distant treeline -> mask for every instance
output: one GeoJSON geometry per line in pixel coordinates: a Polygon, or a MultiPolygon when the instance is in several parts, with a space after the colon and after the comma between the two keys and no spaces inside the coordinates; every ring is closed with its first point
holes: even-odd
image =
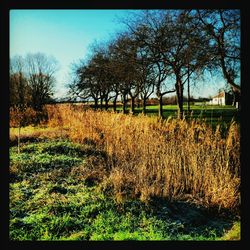
{"type": "Polygon", "coordinates": [[[57,69],[57,62],[55,58],[46,56],[45,54],[39,53],[33,54],[27,54],[25,57],[21,56],[16,56],[10,59],[10,75],[9,80],[10,88],[10,106],[15,108],[24,109],[28,107],[38,112],[42,111],[44,104],[48,103],[53,101],[53,97],[54,89],[55,79],[54,75],[57,69]]]}
{"type": "MultiPolygon", "coordinates": [[[[81,100],[75,101],[77,100],[71,100],[67,98],[64,98],[60,99],[60,98],[56,100],[54,99],[53,99],[47,104],[66,103],[77,103],[90,104],[94,104],[94,101],[92,100],[81,100]]],[[[186,103],[187,103],[189,100],[190,104],[194,104],[196,102],[207,102],[211,99],[202,97],[195,98],[191,96],[192,97],[183,96],[183,102],[186,103]]],[[[162,100],[162,104],[165,105],[177,105],[177,100],[176,96],[172,96],[168,97],[163,97],[162,100]]],[[[158,99],[156,98],[150,98],[146,100],[146,105],[158,105],[159,103],[158,99]]],[[[135,99],[135,106],[138,107],[143,107],[143,100],[141,99],[135,99]]],[[[116,105],[118,106],[122,106],[123,104],[123,102],[121,101],[117,101],[116,105]]],[[[127,102],[127,106],[131,104],[131,100],[132,99],[128,98],[127,102]]],[[[101,108],[105,108],[99,104],[98,102],[97,107],[101,108]]],[[[109,103],[109,107],[112,106],[112,103],[109,103]]]]}

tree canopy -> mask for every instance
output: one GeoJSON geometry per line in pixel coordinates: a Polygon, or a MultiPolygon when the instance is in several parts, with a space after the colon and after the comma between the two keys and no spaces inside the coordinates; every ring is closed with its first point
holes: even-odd
{"type": "Polygon", "coordinates": [[[240,13],[236,10],[147,10],[124,21],[128,28],[124,32],[117,34],[115,38],[93,50],[90,59],[78,65],[74,80],[70,85],[71,93],[86,98],[91,97],[95,102],[95,107],[105,100],[106,106],[108,101],[112,99],[115,105],[118,95],[122,98],[124,113],[127,100],[131,101],[131,111],[133,112],[136,99],[142,98],[144,107],[148,98],[153,94],[159,99],[159,116],[162,116],[162,99],[166,94],[175,93],[177,99],[179,119],[183,117],[183,96],[184,86],[188,83],[191,76],[198,75],[207,70],[222,74],[234,93],[240,94],[240,13]]]}

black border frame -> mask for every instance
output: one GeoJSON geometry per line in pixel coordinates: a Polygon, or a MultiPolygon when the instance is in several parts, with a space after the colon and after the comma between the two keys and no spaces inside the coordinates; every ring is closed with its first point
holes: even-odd
{"type": "Polygon", "coordinates": [[[248,212],[249,202],[247,198],[248,190],[247,186],[249,171],[249,154],[246,153],[249,146],[249,142],[248,130],[250,126],[247,112],[249,104],[247,104],[249,79],[247,69],[249,66],[249,57],[248,46],[250,46],[250,36],[249,27],[250,23],[248,19],[250,15],[248,7],[244,0],[209,0],[153,0],[149,1],[137,0],[71,0],[67,1],[57,0],[0,0],[1,12],[0,16],[1,34],[1,81],[0,85],[1,91],[0,106],[1,110],[0,115],[1,126],[0,130],[1,154],[0,158],[2,162],[1,167],[3,181],[1,181],[1,191],[4,205],[4,209],[1,208],[3,221],[1,224],[2,233],[1,238],[8,249],[45,249],[49,247],[61,249],[90,249],[94,248],[99,249],[142,249],[146,248],[175,249],[212,249],[216,248],[221,249],[246,249],[248,241],[250,224],[248,212]],[[58,241],[54,242],[44,241],[19,241],[9,241],[9,199],[8,195],[9,185],[9,175],[8,171],[9,161],[9,91],[8,87],[9,75],[9,10],[14,9],[193,9],[240,9],[241,13],[241,43],[242,59],[241,68],[242,108],[240,113],[241,135],[241,174],[242,178],[241,185],[242,206],[241,241],[204,241],[200,242],[196,241],[143,241],[137,242],[133,241],[91,242],[86,242],[82,241],[78,242],[69,241],[64,242],[58,241]]]}

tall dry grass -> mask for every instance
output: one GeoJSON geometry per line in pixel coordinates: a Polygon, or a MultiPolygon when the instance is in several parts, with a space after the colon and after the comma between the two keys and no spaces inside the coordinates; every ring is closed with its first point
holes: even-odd
{"type": "Polygon", "coordinates": [[[228,208],[233,210],[239,208],[240,200],[240,144],[239,129],[236,123],[231,123],[226,138],[222,138],[219,125],[215,132],[207,124],[197,121],[189,121],[172,119],[160,120],[156,117],[124,115],[120,113],[116,113],[87,110],[83,111],[81,107],[70,105],[48,106],[48,125],[54,127],[62,127],[67,130],[68,135],[74,142],[85,143],[90,142],[95,144],[97,148],[106,151],[108,156],[105,162],[105,177],[102,187],[109,188],[113,191],[118,202],[127,197],[137,197],[144,201],[148,201],[154,197],[165,197],[171,199],[190,199],[208,207],[228,208]]]}

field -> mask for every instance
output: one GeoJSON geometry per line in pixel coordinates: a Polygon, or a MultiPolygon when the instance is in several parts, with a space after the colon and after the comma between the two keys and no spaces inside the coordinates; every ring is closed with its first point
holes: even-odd
{"type": "Polygon", "coordinates": [[[133,115],[101,111],[83,110],[80,105],[56,105],[47,106],[48,120],[42,124],[20,128],[20,153],[17,146],[18,128],[10,128],[10,240],[240,240],[240,161],[239,156],[240,142],[238,118],[235,110],[230,107],[219,108],[215,107],[193,107],[193,115],[182,121],[175,119],[173,107],[166,107],[164,114],[168,119],[157,119],[152,105],[147,113],[152,114],[145,116],[141,114],[133,115]]]}
{"type": "MultiPolygon", "coordinates": [[[[184,103],[184,115],[186,119],[201,119],[213,127],[216,127],[219,123],[221,126],[225,126],[233,120],[239,123],[239,119],[240,119],[238,110],[234,107],[230,105],[221,106],[219,105],[209,105],[202,103],[197,103],[190,106],[191,112],[192,113],[188,114],[187,109],[187,105],[188,104],[184,103]]],[[[163,105],[163,118],[166,119],[169,117],[176,118],[177,116],[177,105],[163,105]]],[[[158,105],[148,105],[146,108],[146,114],[149,116],[157,116],[158,112],[158,105]]],[[[142,114],[142,107],[135,107],[135,115],[142,114]]],[[[122,112],[122,108],[121,104],[117,104],[117,112],[122,112]]],[[[128,114],[130,110],[129,104],[126,109],[128,114]]],[[[114,109],[111,107],[109,107],[108,111],[112,111],[114,109]]],[[[85,106],[79,103],[78,106],[85,106]]],[[[88,106],[92,104],[88,104],[88,106]]]]}
{"type": "MultiPolygon", "coordinates": [[[[215,127],[219,124],[221,125],[225,125],[229,123],[233,120],[239,122],[239,114],[236,108],[231,106],[231,105],[222,106],[212,105],[206,105],[202,103],[200,103],[196,105],[191,105],[190,110],[191,108],[191,114],[188,115],[187,111],[187,107],[188,106],[184,105],[184,114],[186,119],[202,119],[212,126],[215,127]]],[[[171,116],[171,117],[176,118],[177,116],[177,105],[164,105],[163,108],[163,116],[165,119],[171,116]]],[[[154,105],[150,105],[152,106],[147,106],[146,111],[147,115],[153,116],[157,115],[158,111],[158,106],[154,105]]],[[[135,114],[139,114],[142,112],[142,108],[136,108],[135,110],[135,114]]]]}

